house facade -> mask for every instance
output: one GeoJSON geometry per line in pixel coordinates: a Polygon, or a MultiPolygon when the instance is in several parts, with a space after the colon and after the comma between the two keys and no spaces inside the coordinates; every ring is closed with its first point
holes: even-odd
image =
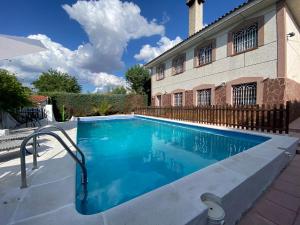
{"type": "Polygon", "coordinates": [[[227,104],[239,105],[270,104],[280,104],[292,100],[300,100],[300,0],[250,0],[224,15],[210,25],[203,27],[203,8],[204,0],[188,0],[187,4],[189,11],[189,37],[171,49],[146,64],[145,67],[151,70],[152,78],[152,105],[165,107],[174,106],[222,105],[227,104]]]}

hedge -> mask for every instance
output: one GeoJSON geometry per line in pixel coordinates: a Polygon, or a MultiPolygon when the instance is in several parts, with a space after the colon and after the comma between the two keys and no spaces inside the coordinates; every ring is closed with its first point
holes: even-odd
{"type": "Polygon", "coordinates": [[[137,95],[132,94],[124,95],[100,94],[86,94],[64,93],[60,93],[40,93],[43,95],[50,97],[50,102],[53,106],[53,109],[55,117],[58,121],[62,121],[62,115],[64,114],[65,119],[71,118],[73,116],[91,116],[96,115],[95,111],[95,107],[99,107],[102,103],[108,104],[111,106],[109,110],[106,114],[115,114],[119,113],[121,114],[128,113],[132,112],[134,108],[139,107],[147,106],[147,96],[137,95]]]}

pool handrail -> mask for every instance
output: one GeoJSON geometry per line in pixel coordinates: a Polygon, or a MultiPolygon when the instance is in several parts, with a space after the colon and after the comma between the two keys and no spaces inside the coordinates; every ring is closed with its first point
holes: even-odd
{"type": "Polygon", "coordinates": [[[72,151],[68,146],[62,139],[60,136],[52,132],[48,131],[49,132],[35,132],[26,137],[23,141],[20,148],[20,152],[21,170],[21,188],[25,188],[27,187],[26,170],[26,146],[29,141],[33,138],[37,138],[35,137],[40,136],[48,135],[53,137],[60,142],[60,143],[66,150],[70,155],[75,162],[80,166],[82,174],[82,183],[85,187],[87,184],[87,170],[85,165],[72,151]]]}
{"type": "MultiPolygon", "coordinates": [[[[76,150],[80,155],[81,157],[82,164],[86,165],[85,164],[86,162],[85,157],[83,153],[80,149],[74,142],[66,132],[64,129],[55,125],[47,125],[42,127],[41,127],[34,132],[37,133],[38,133],[45,130],[52,130],[54,129],[60,131],[68,140],[71,144],[76,150]]],[[[39,136],[35,136],[33,139],[33,169],[36,169],[37,167],[37,152],[36,148],[37,144],[36,141],[36,137],[38,137],[39,136]]]]}

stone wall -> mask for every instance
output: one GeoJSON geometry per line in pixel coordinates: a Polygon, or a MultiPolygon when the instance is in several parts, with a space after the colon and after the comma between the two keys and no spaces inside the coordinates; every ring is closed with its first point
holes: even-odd
{"type": "MultiPolygon", "coordinates": [[[[296,101],[300,102],[300,84],[293,80],[286,78],[277,78],[275,79],[267,79],[263,81],[263,92],[263,99],[262,103],[266,105],[280,104],[284,104],[288,101],[296,101]]],[[[214,93],[214,101],[212,101],[214,105],[226,105],[226,88],[228,84],[216,87],[214,93]]],[[[186,90],[184,98],[185,106],[193,106],[194,104],[193,94],[193,90],[186,90]]],[[[172,95],[170,94],[162,95],[162,107],[171,107],[172,95]]],[[[151,105],[154,106],[155,104],[155,100],[153,96],[151,100],[151,105]]]]}
{"type": "Polygon", "coordinates": [[[264,81],[263,100],[263,104],[269,105],[276,104],[284,104],[285,102],[285,89],[286,85],[285,80],[284,78],[278,78],[276,79],[267,79],[264,81]]]}
{"type": "Polygon", "coordinates": [[[284,104],[288,101],[300,101],[300,84],[293,80],[285,78],[278,78],[276,79],[267,79],[264,81],[263,102],[265,104],[284,104]]]}
{"type": "Polygon", "coordinates": [[[220,87],[216,87],[215,90],[215,99],[214,104],[217,105],[225,105],[226,103],[226,86],[218,86],[220,87]]]}
{"type": "Polygon", "coordinates": [[[298,83],[295,81],[290,79],[286,79],[286,86],[285,97],[285,101],[300,101],[300,83],[298,83]]]}
{"type": "Polygon", "coordinates": [[[171,105],[171,94],[165,94],[163,95],[162,96],[162,106],[165,107],[170,107],[171,105]]]}
{"type": "Polygon", "coordinates": [[[193,90],[187,90],[189,91],[185,91],[185,106],[193,106],[193,90]]]}

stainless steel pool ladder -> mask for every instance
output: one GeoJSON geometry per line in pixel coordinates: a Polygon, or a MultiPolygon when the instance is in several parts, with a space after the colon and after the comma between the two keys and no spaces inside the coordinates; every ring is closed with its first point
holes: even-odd
{"type": "Polygon", "coordinates": [[[85,163],[85,157],[83,153],[79,148],[72,140],[69,136],[65,131],[65,130],[61,128],[54,125],[47,125],[43,127],[42,127],[37,130],[32,134],[26,137],[23,141],[20,148],[21,172],[21,188],[26,188],[27,186],[26,171],[26,153],[27,151],[26,146],[28,142],[32,139],[33,139],[33,170],[37,168],[37,137],[41,136],[48,135],[53,137],[60,142],[60,143],[66,150],[70,155],[75,162],[80,166],[82,174],[82,183],[85,187],[87,183],[87,171],[85,163]],[[43,131],[45,130],[49,130],[51,129],[60,131],[68,140],[81,156],[81,160],[76,156],[68,146],[61,138],[60,136],[52,132],[48,131],[43,131]]]}

